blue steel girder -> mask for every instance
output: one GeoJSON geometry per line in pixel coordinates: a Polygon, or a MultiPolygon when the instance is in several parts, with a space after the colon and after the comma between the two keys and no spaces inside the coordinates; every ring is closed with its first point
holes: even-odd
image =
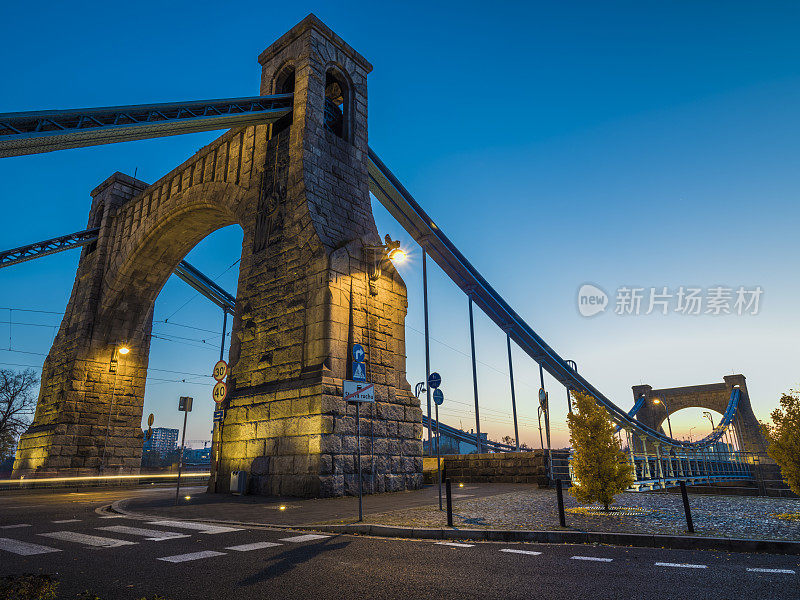
{"type": "Polygon", "coordinates": [[[99,229],[94,228],[54,238],[6,251],[0,251],[0,268],[9,266],[59,252],[83,246],[97,240],[99,229]]]}
{"type": "Polygon", "coordinates": [[[191,101],[114,107],[5,113],[0,113],[0,158],[47,152],[66,149],[222,129],[274,122],[292,111],[293,94],[200,101],[191,101]]]}

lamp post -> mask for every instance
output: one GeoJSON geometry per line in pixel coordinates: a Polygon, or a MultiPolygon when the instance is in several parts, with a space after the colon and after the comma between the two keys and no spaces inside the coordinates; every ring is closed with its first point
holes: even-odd
{"type": "Polygon", "coordinates": [[[692,430],[696,428],[694,426],[689,429],[689,438],[690,444],[692,441],[692,430]]]}
{"type": "Polygon", "coordinates": [[[659,405],[659,404],[663,406],[665,410],[669,428],[670,438],[673,438],[673,434],[672,431],[669,411],[667,406],[665,402],[658,398],[654,398],[652,403],[659,405]]]}
{"type": "Polygon", "coordinates": [[[711,424],[712,432],[714,431],[714,427],[713,416],[711,412],[705,411],[704,411],[702,416],[710,421],[711,424]]]}
{"type": "Polygon", "coordinates": [[[101,471],[105,469],[106,461],[107,446],[110,430],[110,425],[114,404],[117,370],[119,363],[119,357],[127,355],[131,350],[126,344],[122,344],[117,347],[115,347],[112,356],[108,370],[114,374],[114,379],[112,385],[112,392],[110,401],[105,438],[103,450],[99,467],[101,471]]]}

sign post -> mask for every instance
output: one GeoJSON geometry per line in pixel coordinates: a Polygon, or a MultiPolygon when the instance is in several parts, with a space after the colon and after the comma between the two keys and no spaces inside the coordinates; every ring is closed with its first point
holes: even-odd
{"type": "Polygon", "coordinates": [[[224,331],[223,334],[223,345],[220,356],[220,360],[216,363],[213,369],[212,374],[216,382],[212,392],[212,396],[218,408],[213,413],[212,445],[213,461],[214,491],[218,492],[218,469],[221,456],[223,420],[225,411],[222,407],[222,403],[225,399],[227,395],[227,385],[224,381],[228,374],[229,366],[222,358],[224,350],[224,331]]]}
{"type": "MultiPolygon", "coordinates": [[[[439,389],[442,379],[438,372],[433,372],[428,375],[427,382],[427,387],[433,390],[433,399],[436,406],[435,410],[436,420],[436,450],[437,462],[438,484],[439,510],[442,510],[442,484],[441,471],[440,448],[440,433],[438,409],[439,405],[443,403],[444,397],[443,392],[439,389]]],[[[429,421],[429,432],[430,430],[430,419],[429,421]]]]}
{"type": "Polygon", "coordinates": [[[184,420],[180,454],[179,458],[177,484],[176,485],[176,492],[175,505],[178,505],[180,492],[180,482],[184,453],[185,437],[188,413],[192,410],[193,397],[180,397],[179,402],[179,411],[184,411],[184,420]]]}

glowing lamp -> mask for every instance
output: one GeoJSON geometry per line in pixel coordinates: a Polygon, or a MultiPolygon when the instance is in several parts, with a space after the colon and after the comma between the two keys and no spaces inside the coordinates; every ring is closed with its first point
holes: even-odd
{"type": "Polygon", "coordinates": [[[119,354],[125,356],[123,355],[127,355],[130,351],[130,349],[126,346],[122,345],[118,350],[119,354]]]}
{"type": "Polygon", "coordinates": [[[406,253],[403,249],[399,248],[394,248],[388,253],[388,257],[392,262],[397,263],[401,263],[405,261],[407,257],[406,253]]]}

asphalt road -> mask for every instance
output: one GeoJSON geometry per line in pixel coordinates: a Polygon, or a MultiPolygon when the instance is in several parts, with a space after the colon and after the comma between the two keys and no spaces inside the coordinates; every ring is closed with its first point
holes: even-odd
{"type": "Polygon", "coordinates": [[[716,600],[747,598],[770,599],[800,599],[800,558],[792,556],[626,548],[622,547],[474,542],[457,543],[373,538],[342,535],[311,535],[307,532],[249,527],[225,527],[168,519],[109,518],[95,509],[135,494],[162,494],[170,491],[149,489],[66,493],[12,493],[0,496],[0,575],[47,572],[60,580],[59,598],[72,598],[87,590],[105,600],[161,596],[172,599],[297,598],[369,599],[374,598],[544,599],[616,599],[661,598],[716,600]]]}

